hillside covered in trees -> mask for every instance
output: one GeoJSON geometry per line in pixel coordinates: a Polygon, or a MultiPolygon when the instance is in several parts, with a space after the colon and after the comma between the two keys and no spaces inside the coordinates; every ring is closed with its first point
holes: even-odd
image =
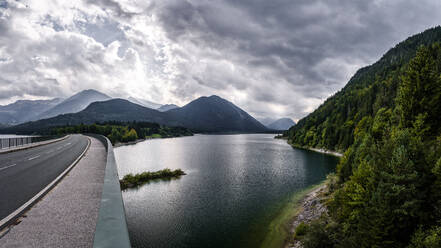
{"type": "Polygon", "coordinates": [[[354,130],[362,124],[363,118],[368,117],[373,118],[378,111],[382,108],[394,109],[398,86],[411,58],[415,56],[417,49],[422,45],[427,46],[437,42],[441,42],[441,27],[436,27],[411,37],[400,43],[390,50],[377,62],[361,69],[353,76],[345,87],[327,100],[312,113],[302,119],[285,134],[293,145],[320,148],[343,152],[354,143],[354,130]]]}
{"type": "Polygon", "coordinates": [[[58,127],[51,129],[50,133],[54,135],[60,135],[74,133],[91,133],[104,135],[114,144],[120,142],[127,142],[134,141],[138,139],[159,138],[163,138],[187,136],[194,135],[189,129],[181,127],[171,127],[160,125],[156,123],[142,122],[114,122],[108,122],[97,124],[86,125],[84,124],[68,126],[58,127]]]}
{"type": "Polygon", "coordinates": [[[307,226],[305,234],[300,237],[305,247],[441,247],[441,44],[441,28],[437,27],[412,37],[401,43],[384,55],[381,60],[371,66],[359,70],[345,88],[329,99],[314,112],[302,120],[287,133],[289,142],[297,146],[317,147],[345,152],[337,167],[337,173],[329,184],[330,196],[327,202],[329,213],[307,226]]]}

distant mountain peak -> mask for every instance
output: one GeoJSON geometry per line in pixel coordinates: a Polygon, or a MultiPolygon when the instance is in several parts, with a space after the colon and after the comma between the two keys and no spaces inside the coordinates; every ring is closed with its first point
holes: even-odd
{"type": "Polygon", "coordinates": [[[163,105],[156,110],[163,112],[164,112],[174,109],[175,109],[180,107],[174,104],[166,104],[164,105],[163,105]]]}
{"type": "Polygon", "coordinates": [[[71,113],[75,113],[80,111],[84,109],[90,104],[97,101],[105,101],[111,99],[109,96],[96,90],[92,89],[87,89],[77,93],[43,113],[39,117],[39,119],[42,119],[56,116],[62,114],[71,113]]]}
{"type": "Polygon", "coordinates": [[[291,118],[285,118],[287,117],[283,118],[282,118],[275,120],[272,122],[266,125],[269,129],[278,130],[288,130],[288,129],[296,124],[291,118]]]}

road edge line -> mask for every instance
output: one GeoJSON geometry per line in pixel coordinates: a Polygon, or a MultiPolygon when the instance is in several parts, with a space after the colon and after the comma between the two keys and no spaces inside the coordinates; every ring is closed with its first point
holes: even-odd
{"type": "Polygon", "coordinates": [[[33,197],[13,212],[9,215],[1,220],[0,221],[0,232],[14,223],[24,212],[28,210],[50,191],[54,187],[67,175],[70,171],[84,156],[89,149],[91,144],[91,139],[84,135],[84,136],[88,138],[88,144],[83,152],[79,155],[77,159],[73,162],[58,176],[50,183],[33,197]]]}

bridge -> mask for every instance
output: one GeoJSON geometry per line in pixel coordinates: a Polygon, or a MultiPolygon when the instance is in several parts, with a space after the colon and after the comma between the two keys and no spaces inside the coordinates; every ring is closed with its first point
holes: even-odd
{"type": "Polygon", "coordinates": [[[103,136],[97,135],[82,135],[78,134],[31,144],[30,139],[22,138],[18,141],[3,142],[3,147],[7,144],[16,144],[0,150],[0,247],[130,247],[123,202],[119,185],[117,170],[112,146],[109,140],[103,136]]]}

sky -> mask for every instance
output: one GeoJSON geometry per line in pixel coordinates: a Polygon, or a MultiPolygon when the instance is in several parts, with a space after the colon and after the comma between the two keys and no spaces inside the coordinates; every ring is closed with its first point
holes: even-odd
{"type": "Polygon", "coordinates": [[[20,1],[0,0],[0,104],[7,104],[19,99],[46,99],[56,97],[66,97],[85,89],[95,89],[114,97],[126,98],[130,96],[164,104],[173,103],[181,106],[200,96],[218,95],[234,103],[257,118],[268,117],[289,117],[295,120],[301,119],[320,105],[325,99],[341,89],[359,68],[374,63],[389,49],[409,36],[441,24],[441,0],[215,0],[146,0],[118,1],[114,0],[20,1]]]}

